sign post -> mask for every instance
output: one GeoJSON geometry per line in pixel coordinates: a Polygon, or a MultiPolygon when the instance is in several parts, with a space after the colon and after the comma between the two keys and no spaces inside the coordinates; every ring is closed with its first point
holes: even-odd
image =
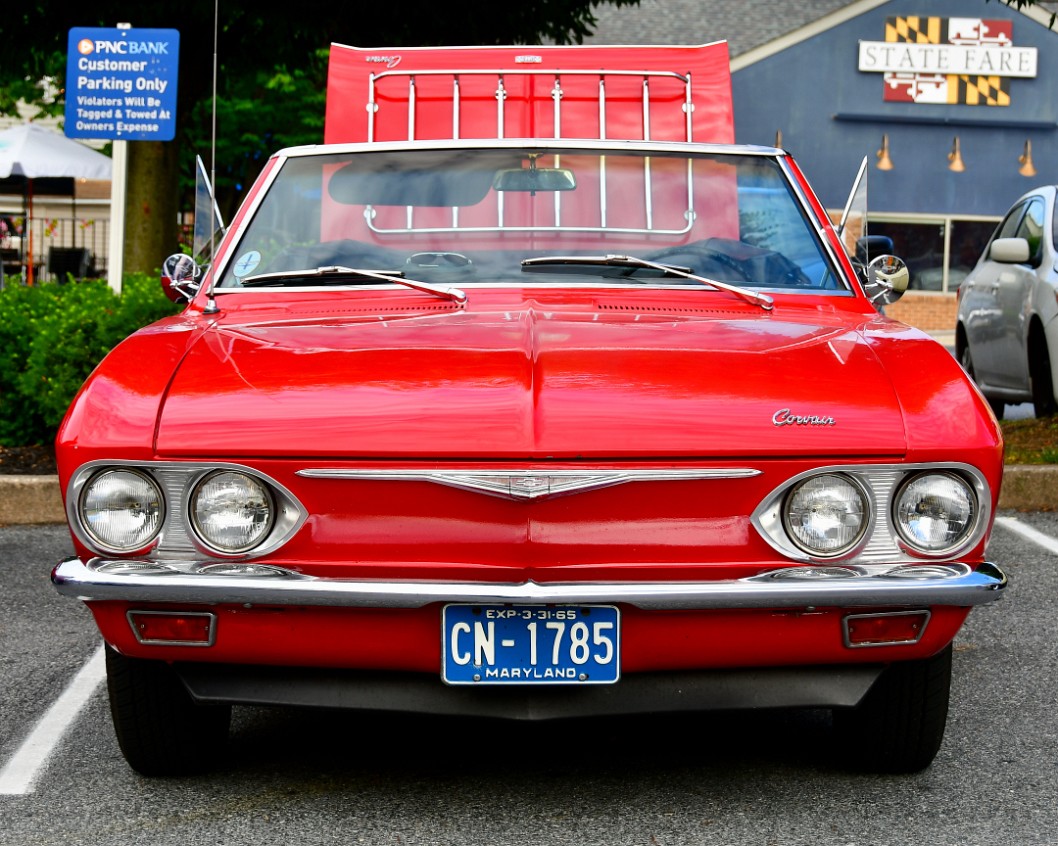
{"type": "Polygon", "coordinates": [[[127,179],[127,142],[123,140],[115,140],[112,145],[112,172],[107,272],[108,284],[116,294],[120,294],[122,289],[124,240],[127,179]]]}
{"type": "Polygon", "coordinates": [[[175,135],[179,46],[179,31],[172,29],[135,29],[126,23],[113,28],[73,28],[69,29],[65,114],[65,135],[71,138],[109,139],[114,141],[114,176],[111,195],[111,231],[108,264],[108,283],[120,294],[123,266],[123,247],[126,180],[126,141],[171,141],[175,135]]]}

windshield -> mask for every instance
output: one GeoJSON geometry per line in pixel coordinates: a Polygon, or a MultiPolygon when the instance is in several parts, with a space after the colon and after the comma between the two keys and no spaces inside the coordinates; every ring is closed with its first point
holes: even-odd
{"type": "Polygon", "coordinates": [[[282,274],[264,281],[271,285],[317,285],[324,279],[342,284],[389,284],[364,271],[374,271],[433,284],[471,286],[475,283],[543,284],[583,280],[672,286],[704,284],[686,273],[746,288],[817,290],[839,287],[826,255],[776,159],[770,156],[572,149],[494,148],[378,151],[288,157],[227,262],[220,288],[261,287],[261,276],[282,274]],[[634,257],[643,263],[605,261],[613,255],[634,257]],[[666,273],[650,263],[676,267],[681,273],[666,273]],[[603,257],[598,261],[568,262],[569,257],[603,257]]]}

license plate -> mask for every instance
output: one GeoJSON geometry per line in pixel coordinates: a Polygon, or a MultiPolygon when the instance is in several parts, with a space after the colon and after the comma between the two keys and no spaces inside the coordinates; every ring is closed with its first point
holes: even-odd
{"type": "Polygon", "coordinates": [[[533,606],[449,604],[442,609],[443,662],[441,679],[448,684],[609,684],[619,679],[619,610],[613,606],[533,606]]]}

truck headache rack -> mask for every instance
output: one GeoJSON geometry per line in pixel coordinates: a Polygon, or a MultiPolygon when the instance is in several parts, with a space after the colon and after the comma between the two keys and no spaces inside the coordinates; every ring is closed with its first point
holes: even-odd
{"type": "MultiPolygon", "coordinates": [[[[728,52],[725,42],[693,47],[529,47],[417,48],[395,51],[331,46],[325,137],[326,143],[528,139],[551,140],[608,140],[731,143],[734,139],[728,52]]],[[[398,216],[389,208],[366,206],[363,217],[369,230],[377,236],[436,233],[534,232],[626,233],[679,236],[689,231],[695,223],[691,165],[686,163],[678,190],[669,164],[663,204],[657,196],[656,170],[663,165],[644,156],[640,178],[642,201],[634,214],[613,201],[606,156],[576,156],[576,165],[588,179],[572,193],[553,192],[553,209],[545,219],[516,212],[499,192],[485,220],[481,209],[446,208],[442,219],[435,208],[426,212],[408,207],[398,216]],[[674,215],[673,191],[685,197],[674,215]],[[656,212],[663,206],[668,210],[663,221],[656,212]],[[589,206],[583,195],[590,192],[593,198],[589,206]]],[[[556,154],[540,165],[558,169],[565,164],[556,154]]]]}

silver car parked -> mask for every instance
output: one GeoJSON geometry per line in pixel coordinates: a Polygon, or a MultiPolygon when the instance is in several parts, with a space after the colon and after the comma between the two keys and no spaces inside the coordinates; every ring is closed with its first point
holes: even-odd
{"type": "Polygon", "coordinates": [[[1002,418],[1005,405],[1032,402],[1037,418],[1058,413],[1053,374],[1058,364],[1058,215],[1056,211],[1057,185],[1047,185],[1028,192],[1015,203],[996,230],[977,263],[958,288],[958,308],[955,340],[957,357],[988,400],[997,417],[1002,418]]]}

